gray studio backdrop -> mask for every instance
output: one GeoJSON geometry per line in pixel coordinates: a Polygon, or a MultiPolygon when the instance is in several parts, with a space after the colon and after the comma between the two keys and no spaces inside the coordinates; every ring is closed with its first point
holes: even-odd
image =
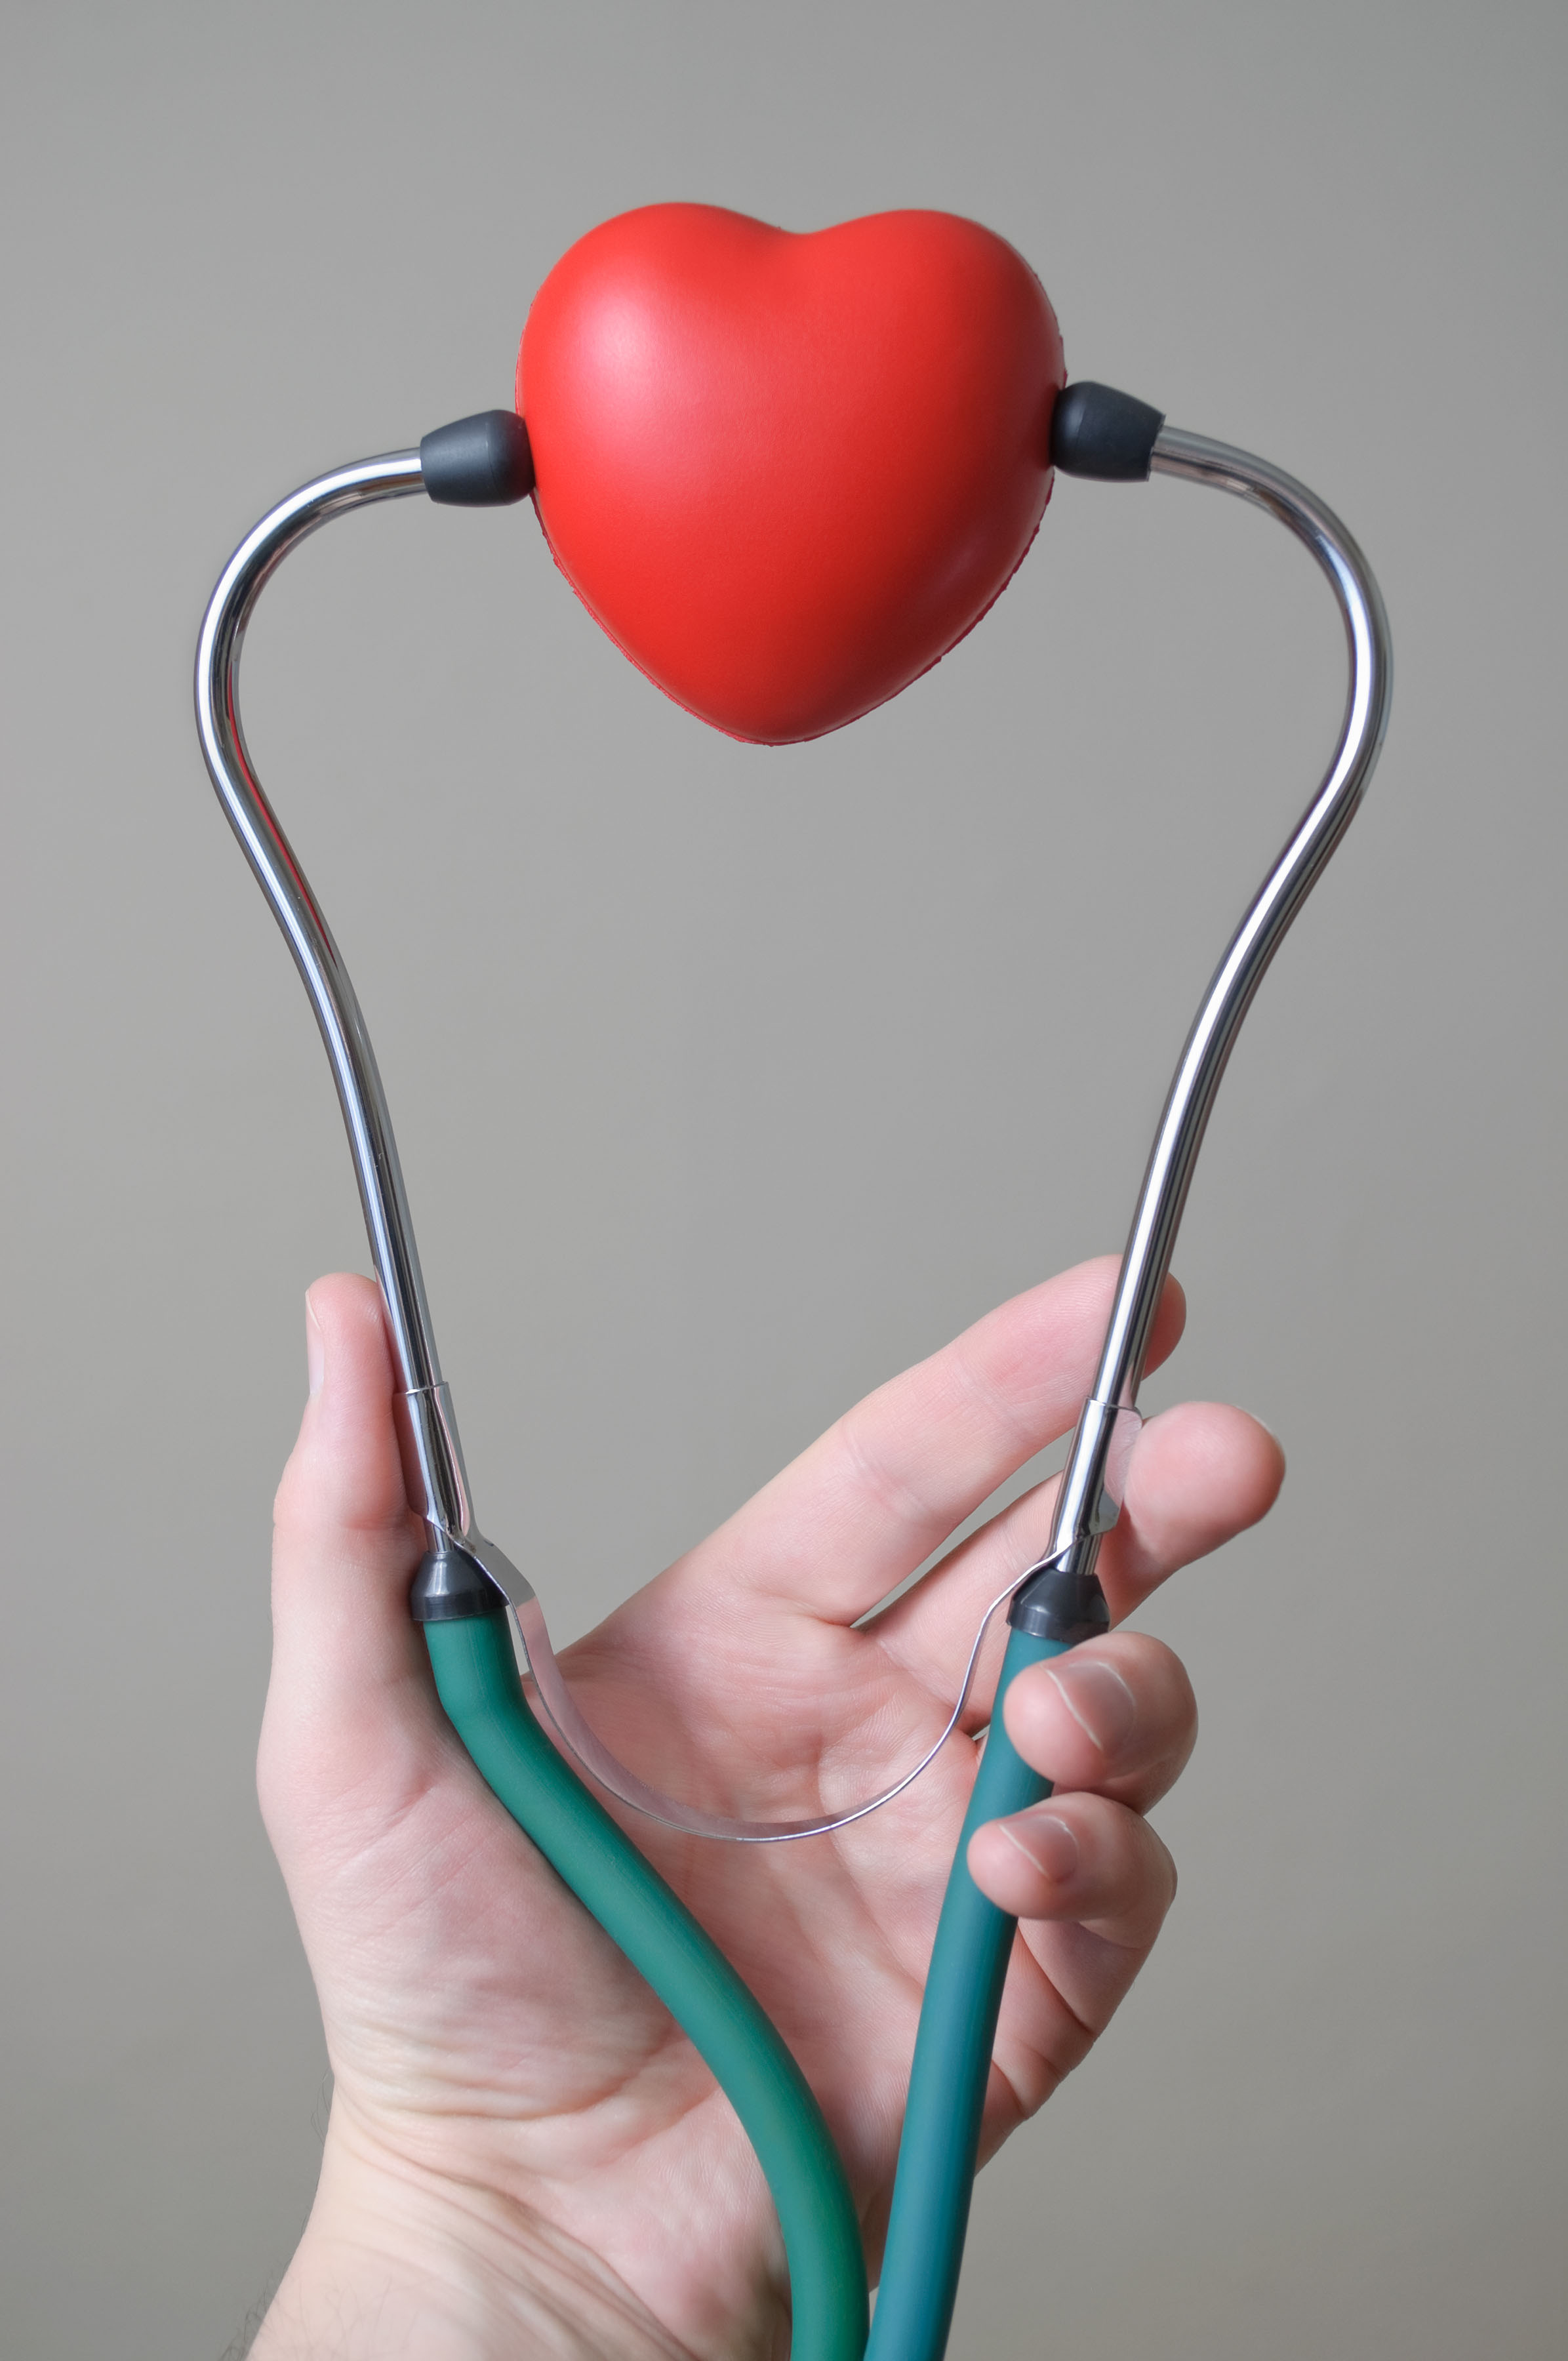
{"type": "MultiPolygon", "coordinates": [[[[955,2353],[1177,2361],[1555,2357],[1565,2348],[1562,1795],[1568,1612],[1560,1572],[1564,33],[1560,9],[1334,0],[1273,5],[9,5],[0,61],[4,182],[7,1611],[2,1677],[5,2064],[1,2351],[21,2361],[236,2353],[310,2202],[327,2099],[309,1981],[251,1794],[267,1650],[269,1501],[304,1391],[301,1294],[324,1268],[365,1266],[351,1175],[314,1027],[200,767],[188,672],[203,599],[240,533],[288,488],[507,398],[530,295],[559,253],[606,215],[677,195],[807,228],[894,204],[972,214],[1033,259],[1054,296],[1069,359],[1301,474],[1352,522],[1379,572],[1395,623],[1395,721],[1366,810],[1274,972],[1220,1100],[1177,1260],[1192,1318],[1185,1345],[1150,1391],[1234,1398],[1281,1433],[1291,1473],[1277,1516],[1152,1602],[1145,1620],[1185,1652],[1205,1735],[1190,1773],[1161,1813],[1182,1896],[1113,2037],[981,2181],[955,2353]]],[[[1052,1268],[1118,1246],[1169,1068],[1194,1001],[1259,873],[1317,778],[1340,714],[1341,648],[1325,592],[1286,536],[1238,505],[1177,485],[1058,488],[1046,527],[984,630],[894,705],[842,735],[787,752],[733,746],[665,702],[613,651],[554,575],[530,510],[497,519],[400,505],[336,529],[290,563],[246,656],[250,742],[332,917],[376,1031],[486,1524],[537,1576],[566,1639],[722,1515],[852,1398],[1052,1268]]]]}

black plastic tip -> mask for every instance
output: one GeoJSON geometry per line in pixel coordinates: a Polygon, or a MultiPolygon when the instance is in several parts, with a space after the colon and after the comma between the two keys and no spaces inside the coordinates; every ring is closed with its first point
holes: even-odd
{"type": "Polygon", "coordinates": [[[1007,1619],[1012,1627],[1032,1637],[1070,1645],[1102,1635],[1110,1629],[1108,1607],[1097,1576],[1072,1571],[1067,1566],[1050,1565],[1025,1583],[1015,1596],[1007,1619]]]}
{"type": "Polygon", "coordinates": [[[526,498],[534,487],[534,469],[526,425],[513,411],[493,410],[461,419],[423,435],[419,447],[424,488],[431,499],[441,504],[481,506],[511,505],[526,498]]]}
{"type": "Polygon", "coordinates": [[[455,1547],[424,1555],[411,1587],[410,1609],[412,1620],[420,1623],[467,1619],[507,1611],[507,1597],[466,1552],[455,1547]]]}
{"type": "Polygon", "coordinates": [[[1149,478],[1154,444],[1165,422],[1164,413],[1139,400],[1091,380],[1069,383],[1054,403],[1049,439],[1051,463],[1064,473],[1107,480],[1141,480],[1149,478]]]}

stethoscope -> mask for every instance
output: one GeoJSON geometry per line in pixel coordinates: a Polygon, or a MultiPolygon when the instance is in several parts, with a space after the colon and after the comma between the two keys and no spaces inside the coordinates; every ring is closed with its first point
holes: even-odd
{"type": "Polygon", "coordinates": [[[1079,380],[1055,402],[1049,458],[1062,474],[1127,481],[1168,475],[1231,492],[1268,511],[1307,545],[1330,582],[1347,633],[1349,686],[1344,721],[1327,774],[1239,925],[1204,995],[1174,1074],[1143,1180],[1093,1383],[1074,1430],[1045,1551],[986,1611],[948,1724],[934,1744],[879,1793],[818,1819],[759,1822],[702,1811],[654,1790],[621,1763],[579,1713],[559,1668],[533,1587],[477,1525],[450,1392],[443,1378],[386,1096],[356,994],[321,908],[258,782],[238,717],[237,670],[246,628],[263,588],[289,552],[334,517],[422,491],[443,504],[503,507],[528,497],[534,480],[526,427],[514,412],[488,412],[434,431],[418,447],[345,467],[308,483],[269,511],[242,542],[217,583],[200,633],[195,687],[199,736],[214,786],[291,947],[321,1027],[343,1111],[397,1367],[406,1464],[417,1472],[429,1544],[410,1593],[445,1711],[490,1788],[670,2008],[732,2102],[769,2177],[789,2258],[796,2361],[939,2361],[957,2289],[985,2085],[1014,1923],[978,1894],[964,1864],[974,1828],[1036,1802],[1049,1788],[1008,1743],[999,1708],[1018,1671],[1109,1629],[1095,1561],[1118,1516],[1150,1334],[1204,1130],[1237,1032],[1277,946],[1350,823],[1368,783],[1387,725],[1391,681],[1388,628],[1377,588],[1355,543],[1330,510],[1285,472],[1231,446],[1167,426],[1159,412],[1108,388],[1079,380]],[[959,1721],[988,1627],[1005,1605],[1009,1631],[992,1720],[943,1905],[919,2026],[876,2313],[867,2344],[868,2300],[857,2216],[826,2125],[790,2054],[731,1968],[543,1730],[524,1694],[507,1621],[516,1623],[541,1713],[587,1778],[622,1803],[688,1834],[752,1844],[829,1835],[901,1794],[943,1747],[959,1721]]]}

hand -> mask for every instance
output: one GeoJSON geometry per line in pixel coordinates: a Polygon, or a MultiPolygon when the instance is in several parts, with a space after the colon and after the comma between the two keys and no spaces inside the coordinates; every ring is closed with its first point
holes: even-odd
{"type": "MultiPolygon", "coordinates": [[[[303,2241],[254,2348],[259,2361],[311,2355],[726,2356],[777,2356],[787,2343],[786,2277],[768,2191],[726,2101],[663,2009],[483,1785],[441,1713],[406,1592],[424,1541],[403,1488],[379,1297],[366,1279],[323,1279],[307,1300],[312,1398],[277,1500],[275,1656],[258,1763],[262,1806],[314,1974],[335,2082],[320,2190],[303,2241]]],[[[1037,1487],[961,1543],[900,1600],[856,1627],[1013,1472],[1071,1425],[1088,1382],[1115,1273],[1110,1261],[1082,1267],[1015,1300],[861,1403],[708,1540],[652,1581],[563,1659],[585,1717],[644,1779],[699,1804],[758,1817],[795,1817],[857,1802],[925,1750],[947,1719],[981,1611],[1044,1546],[1054,1485],[1037,1487]]],[[[1143,1816],[1177,1777],[1194,1742],[1195,1706],[1179,1660],[1146,1634],[1117,1633],[1018,1677],[1007,1702],[1009,1734],[1057,1789],[1047,1804],[976,1833],[969,1861],[981,1888],[1021,1921],[999,2026],[981,2151],[989,2155],[1086,2054],[1139,1971],[1175,1890],[1171,1860],[1143,1816]]],[[[988,1642],[962,1728],[904,1797],[835,1836],[759,1849],[687,1839],[628,1813],[624,1823],[742,1973],[801,2061],[835,2133],[875,2261],[885,2223],[925,1967],[1000,1657],[1002,1634],[988,1642]]],[[[1114,1621],[1170,1575],[1264,1515],[1284,1474],[1274,1438],[1238,1410],[1190,1404],[1150,1421],[1131,1456],[1124,1512],[1100,1563],[1114,1621]]],[[[1151,1367],[1172,1349],[1184,1314],[1173,1282],[1157,1324],[1151,1367]]]]}

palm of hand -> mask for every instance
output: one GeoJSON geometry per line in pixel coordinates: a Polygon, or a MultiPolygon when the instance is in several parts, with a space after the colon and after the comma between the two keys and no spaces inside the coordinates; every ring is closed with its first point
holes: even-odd
{"type": "MultiPolygon", "coordinates": [[[[279,1498],[275,1667],[261,1753],[261,1795],[319,1990],[335,2079],[332,2139],[386,2170],[534,2224],[605,2268],[686,2350],[768,2350],[784,2316],[783,2257],[766,2187],[726,2101],[657,2002],[484,1788],[441,1714],[404,1598],[422,1543],[399,1466],[378,1301],[366,1282],[331,1281],[313,1292],[313,1358],[327,1365],[279,1498]]],[[[1098,1334],[1110,1271],[1093,1265],[1018,1300],[859,1407],[708,1541],[636,1596],[564,1660],[584,1714],[649,1781],[707,1806],[768,1818],[846,1808],[924,1752],[946,1721],[981,1612],[1043,1543],[1049,1498],[1027,1494],[867,1627],[853,1628],[1014,1470],[1072,1422],[1098,1334]]],[[[825,2108],[875,2251],[884,2222],[927,1958],[993,1683],[1000,1643],[988,1646],[963,1727],[905,1795],[831,1838],[745,1847],[686,1838],[629,1815],[634,1837],[735,1964],[793,2048],[825,2108]]],[[[982,2145],[992,2148],[1086,2051],[1143,1960],[1172,1888],[1162,1850],[1137,1816],[1178,1772],[1192,1740],[1190,1694],[1168,1652],[1124,1635],[1096,1649],[1137,1706],[1135,1732],[1102,1748],[1043,1676],[1008,1726],[1064,1788],[1081,1860],[1059,1894],[995,1828],[975,1841],[974,1873],[1004,1907],[1031,1913],[1008,1981],[982,2145]]],[[[1172,1411],[1139,1444],[1124,1518],[1102,1565],[1113,1613],[1124,1613],[1166,1573],[1264,1512],[1280,1477],[1273,1441],[1237,1411],[1172,1411]]],[[[1173,1290],[1156,1348],[1169,1351],[1181,1320],[1173,1290]]]]}

